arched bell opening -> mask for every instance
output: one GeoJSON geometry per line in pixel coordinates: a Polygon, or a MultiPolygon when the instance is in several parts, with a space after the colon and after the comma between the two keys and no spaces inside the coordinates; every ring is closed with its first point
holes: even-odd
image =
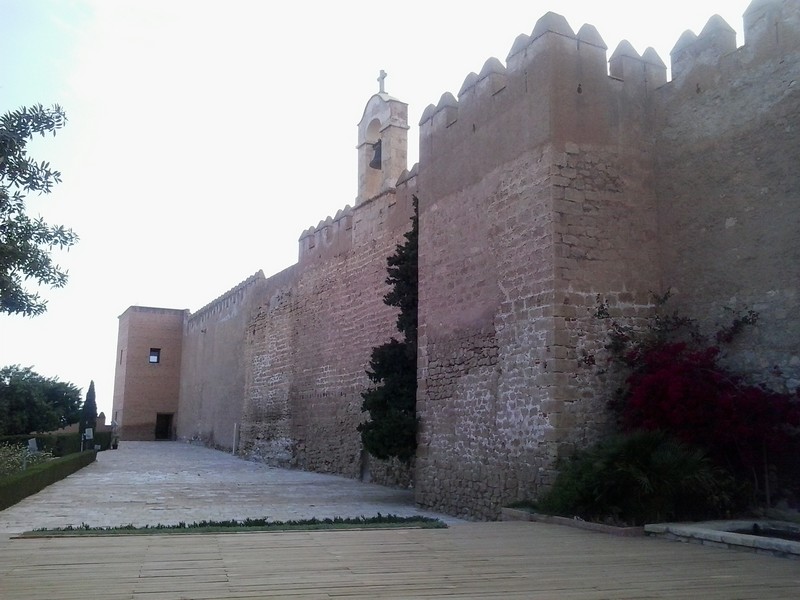
{"type": "Polygon", "coordinates": [[[383,91],[371,97],[366,106],[361,120],[358,126],[358,193],[356,205],[393,188],[400,174],[406,169],[407,147],[407,105],[393,98],[383,91]]]}
{"type": "Polygon", "coordinates": [[[367,144],[371,147],[372,155],[369,161],[368,166],[372,169],[378,170],[382,169],[382,140],[380,136],[381,128],[381,122],[377,119],[373,119],[367,128],[366,139],[367,144]]]}

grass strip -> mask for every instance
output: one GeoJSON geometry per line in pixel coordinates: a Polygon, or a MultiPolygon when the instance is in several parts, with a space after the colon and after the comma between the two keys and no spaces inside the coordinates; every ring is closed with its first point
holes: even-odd
{"type": "Polygon", "coordinates": [[[315,518],[299,520],[279,521],[270,521],[268,517],[218,521],[208,520],[190,523],[181,522],[171,525],[158,524],[154,525],[135,526],[131,524],[113,527],[93,527],[83,523],[79,526],[69,526],[49,529],[43,528],[25,532],[20,536],[25,538],[38,537],[105,536],[174,534],[203,534],[257,532],[305,531],[328,530],[396,528],[447,528],[446,524],[438,519],[421,516],[402,517],[394,515],[379,515],[372,517],[345,518],[339,517],[320,519],[315,518]]]}

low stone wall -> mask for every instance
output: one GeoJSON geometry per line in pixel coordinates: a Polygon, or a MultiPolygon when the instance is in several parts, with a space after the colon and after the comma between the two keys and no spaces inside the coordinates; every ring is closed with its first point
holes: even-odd
{"type": "Polygon", "coordinates": [[[777,529],[800,534],[800,524],[780,521],[758,520],[741,520],[737,521],[721,521],[690,523],[670,523],[645,525],[645,534],[678,541],[771,555],[800,560],[800,542],[740,533],[736,531],[747,530],[756,525],[763,529],[777,529]]]}
{"type": "Polygon", "coordinates": [[[609,534],[619,536],[629,537],[634,536],[645,536],[645,527],[620,527],[586,521],[576,517],[571,518],[541,514],[522,509],[506,508],[501,508],[501,520],[506,521],[529,521],[546,523],[566,526],[609,534]]]}

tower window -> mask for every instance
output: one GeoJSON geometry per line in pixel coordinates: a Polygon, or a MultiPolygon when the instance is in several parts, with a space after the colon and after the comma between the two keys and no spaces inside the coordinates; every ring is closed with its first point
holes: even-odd
{"type": "Polygon", "coordinates": [[[160,359],[161,349],[159,348],[151,348],[149,356],[149,363],[154,364],[160,363],[160,359]]]}

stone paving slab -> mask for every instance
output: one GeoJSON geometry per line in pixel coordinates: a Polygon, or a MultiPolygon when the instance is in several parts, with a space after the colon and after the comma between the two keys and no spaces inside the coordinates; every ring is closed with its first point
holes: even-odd
{"type": "Polygon", "coordinates": [[[13,534],[37,528],[87,524],[92,526],[151,525],[194,521],[269,517],[274,520],[374,516],[378,513],[402,516],[420,515],[440,518],[447,523],[458,523],[460,519],[416,509],[412,491],[369,484],[339,476],[276,468],[242,459],[225,452],[178,442],[123,442],[118,449],[99,453],[95,463],[9,508],[0,512],[0,534],[13,534]]]}

